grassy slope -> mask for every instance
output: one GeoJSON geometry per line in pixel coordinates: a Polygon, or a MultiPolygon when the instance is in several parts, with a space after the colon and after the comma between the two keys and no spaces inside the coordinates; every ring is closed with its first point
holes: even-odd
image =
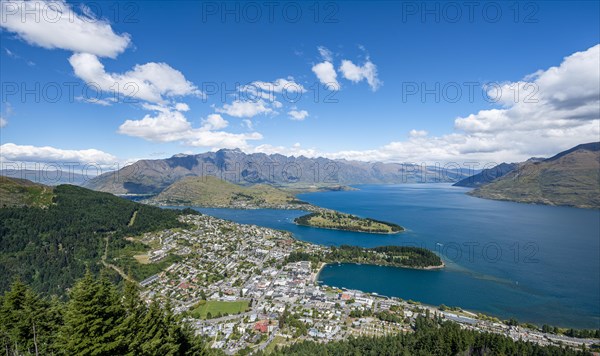
{"type": "Polygon", "coordinates": [[[206,176],[204,177],[187,177],[172,184],[157,196],[150,200],[150,202],[176,205],[180,204],[204,206],[216,206],[220,207],[233,206],[239,206],[244,204],[253,205],[274,205],[287,204],[296,200],[292,195],[281,190],[267,185],[257,185],[249,187],[245,187],[230,183],[212,176],[206,176]]]}
{"type": "Polygon", "coordinates": [[[600,208],[600,151],[577,150],[555,159],[551,159],[536,163],[525,163],[518,169],[513,171],[489,184],[483,186],[471,192],[474,196],[491,199],[517,201],[517,202],[573,206],[585,208],[600,208]]]}
{"type": "Polygon", "coordinates": [[[0,207],[26,206],[41,207],[47,207],[52,203],[53,191],[52,187],[50,187],[32,182],[24,179],[11,178],[0,176],[0,207]]]}

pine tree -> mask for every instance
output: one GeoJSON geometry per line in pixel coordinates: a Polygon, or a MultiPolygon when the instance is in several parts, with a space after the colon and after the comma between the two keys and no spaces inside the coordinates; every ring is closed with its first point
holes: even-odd
{"type": "Polygon", "coordinates": [[[141,331],[143,328],[143,319],[147,308],[142,302],[139,296],[139,289],[136,283],[129,281],[125,281],[123,300],[123,304],[125,312],[125,316],[120,326],[119,336],[121,345],[128,350],[128,355],[137,355],[141,354],[141,350],[142,342],[140,336],[141,331]]]}
{"type": "Polygon", "coordinates": [[[41,298],[27,286],[17,279],[11,286],[11,289],[2,297],[0,307],[0,332],[6,353],[18,354],[28,354],[37,355],[50,353],[52,350],[52,335],[56,330],[60,321],[60,316],[55,313],[57,309],[53,307],[53,304],[41,298]]]}
{"type": "Polygon", "coordinates": [[[61,346],[65,353],[72,355],[108,355],[123,354],[123,348],[118,335],[121,330],[119,327],[125,314],[116,289],[107,278],[102,277],[97,281],[88,270],[81,281],[76,283],[71,293],[64,318],[64,325],[61,331],[61,346]]]}

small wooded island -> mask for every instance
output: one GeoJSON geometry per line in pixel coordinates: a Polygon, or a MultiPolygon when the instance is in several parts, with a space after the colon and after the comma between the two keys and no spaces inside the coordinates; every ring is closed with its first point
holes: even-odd
{"type": "Polygon", "coordinates": [[[358,232],[389,234],[394,234],[404,231],[403,227],[399,225],[387,222],[380,221],[368,218],[363,218],[348,214],[331,211],[320,211],[301,216],[295,219],[294,222],[299,225],[321,228],[343,230],[358,232]]]}
{"type": "Polygon", "coordinates": [[[419,269],[437,269],[445,267],[441,258],[430,250],[424,248],[408,246],[384,246],[372,248],[365,248],[354,246],[343,245],[339,247],[331,247],[329,251],[323,253],[305,252],[292,252],[286,260],[286,263],[301,261],[310,261],[316,263],[357,263],[419,269]]]}

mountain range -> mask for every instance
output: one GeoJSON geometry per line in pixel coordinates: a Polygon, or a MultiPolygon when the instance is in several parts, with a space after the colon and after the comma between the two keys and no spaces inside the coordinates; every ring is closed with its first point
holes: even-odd
{"type": "Polygon", "coordinates": [[[84,182],[89,179],[86,175],[77,173],[71,171],[39,169],[38,170],[32,169],[13,169],[5,168],[0,170],[0,176],[3,176],[18,179],[22,179],[48,186],[54,186],[64,184],[79,185],[83,185],[84,182]]]}
{"type": "MultiPolygon", "coordinates": [[[[281,206],[300,203],[293,198],[293,193],[309,190],[328,189],[343,189],[350,184],[383,184],[455,182],[455,186],[475,188],[467,194],[482,198],[530,203],[571,206],[586,208],[600,208],[600,141],[579,145],[547,159],[533,158],[521,163],[503,163],[468,176],[467,169],[446,170],[436,167],[396,163],[366,162],[287,156],[276,154],[269,155],[262,153],[247,154],[238,149],[228,149],[192,155],[180,154],[166,159],[140,160],[117,171],[109,172],[88,180],[72,178],[87,188],[116,194],[149,195],[147,202],[158,204],[183,204],[231,207],[281,206]]],[[[14,181],[3,180],[0,194],[7,205],[17,205],[43,197],[44,190],[39,185],[23,184],[17,189],[14,181]]],[[[36,172],[29,172],[29,176],[37,177],[36,172]]]]}
{"type": "Polygon", "coordinates": [[[158,194],[174,183],[185,177],[192,176],[214,176],[229,182],[242,185],[266,184],[281,187],[303,188],[330,187],[353,184],[364,184],[436,182],[454,182],[468,176],[468,169],[459,169],[445,170],[440,167],[427,167],[410,164],[333,160],[325,158],[290,157],[279,154],[268,155],[263,153],[247,154],[238,149],[222,149],[218,151],[192,155],[181,154],[165,159],[138,161],[117,171],[105,173],[86,182],[84,186],[91,189],[119,194],[158,194]]]}

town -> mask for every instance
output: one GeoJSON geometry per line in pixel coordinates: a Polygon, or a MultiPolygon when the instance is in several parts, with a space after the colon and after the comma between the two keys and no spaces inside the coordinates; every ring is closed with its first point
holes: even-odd
{"type": "Polygon", "coordinates": [[[352,335],[380,336],[402,332],[411,332],[417,316],[438,317],[458,323],[464,328],[495,333],[544,345],[553,344],[580,347],[584,344],[588,347],[599,342],[595,339],[580,339],[546,333],[534,329],[508,325],[495,318],[455,308],[429,306],[413,301],[322,285],[317,282],[319,272],[324,264],[305,261],[289,262],[285,259],[293,252],[327,253],[329,247],[312,244],[294,239],[291,233],[252,225],[243,225],[205,215],[189,215],[179,218],[192,227],[143,234],[139,240],[152,248],[146,256],[145,263],[155,263],[170,255],[180,256],[179,260],[160,273],[147,278],[140,283],[143,289],[142,296],[148,301],[155,298],[167,302],[193,326],[197,334],[207,337],[212,348],[219,348],[230,354],[274,349],[278,345],[284,345],[304,340],[313,340],[325,342],[344,339],[352,335]]]}

